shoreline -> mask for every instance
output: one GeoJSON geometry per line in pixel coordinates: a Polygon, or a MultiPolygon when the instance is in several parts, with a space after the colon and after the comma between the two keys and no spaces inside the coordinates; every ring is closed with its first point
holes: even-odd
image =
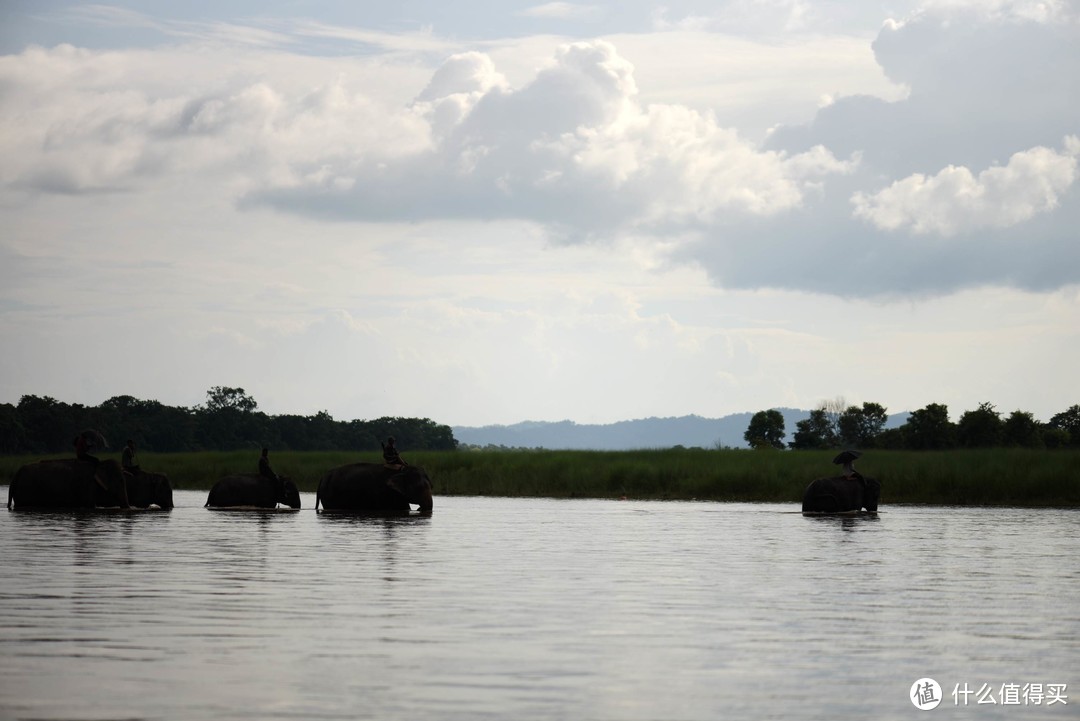
{"type": "MultiPolygon", "coordinates": [[[[838,475],[839,468],[830,462],[836,451],[776,451],[667,449],[623,451],[487,451],[401,452],[408,463],[424,467],[433,482],[435,495],[699,501],[725,502],[800,503],[805,487],[816,478],[838,475]]],[[[882,483],[881,505],[996,506],[1067,508],[1080,507],[1080,450],[987,449],[936,451],[867,451],[856,465],[864,476],[876,478],[882,483]]],[[[167,474],[175,490],[208,490],[218,478],[233,472],[256,472],[258,450],[158,454],[140,453],[141,466],[148,470],[167,474]]],[[[314,492],[323,473],[336,466],[361,461],[378,462],[369,455],[339,451],[270,451],[273,470],[294,480],[302,492],[314,492]]],[[[7,484],[19,466],[39,460],[71,457],[67,454],[0,456],[0,484],[7,484]]],[[[101,453],[103,459],[119,454],[101,453]]]]}

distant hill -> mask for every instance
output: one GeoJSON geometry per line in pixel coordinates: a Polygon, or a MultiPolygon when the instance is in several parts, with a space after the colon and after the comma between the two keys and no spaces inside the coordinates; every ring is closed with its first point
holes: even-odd
{"type": "MultiPolygon", "coordinates": [[[[490,445],[517,448],[542,448],[554,450],[618,450],[668,448],[675,446],[713,448],[719,447],[748,448],[743,436],[754,413],[746,412],[715,418],[706,418],[696,415],[662,418],[655,417],[604,424],[578,424],[572,421],[548,422],[526,421],[511,425],[494,425],[478,427],[456,426],[452,428],[454,436],[460,443],[482,447],[490,445]]],[[[785,419],[786,441],[791,441],[797,423],[808,418],[811,411],[778,407],[785,419]]],[[[897,427],[905,422],[908,413],[890,416],[886,427],[897,427]]]]}

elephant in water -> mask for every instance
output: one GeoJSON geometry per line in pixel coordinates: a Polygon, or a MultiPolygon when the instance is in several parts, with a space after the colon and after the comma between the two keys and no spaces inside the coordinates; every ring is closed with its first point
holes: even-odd
{"type": "Polygon", "coordinates": [[[139,470],[133,473],[128,471],[124,472],[129,502],[133,506],[139,508],[147,508],[152,505],[156,505],[163,510],[170,510],[174,507],[173,500],[173,490],[168,478],[165,474],[139,470]]]}
{"type": "Polygon", "coordinates": [[[331,469],[321,480],[318,487],[315,506],[317,511],[321,502],[325,510],[380,511],[410,511],[410,504],[417,504],[422,512],[430,513],[433,507],[432,488],[431,480],[422,468],[415,466],[405,466],[399,469],[391,469],[381,464],[365,463],[354,463],[331,469]]]}
{"type": "Polygon", "coordinates": [[[802,509],[803,513],[831,513],[856,512],[863,508],[872,513],[876,513],[880,497],[880,484],[876,479],[860,476],[852,478],[838,476],[818,479],[809,484],[803,496],[802,509]]]}
{"type": "Polygon", "coordinates": [[[9,487],[8,508],[78,508],[113,507],[130,508],[124,476],[120,463],[115,460],[94,461],[71,459],[37,461],[23,466],[16,473],[9,487]]]}
{"type": "Polygon", "coordinates": [[[283,476],[278,481],[260,474],[233,474],[220,479],[210,490],[205,507],[252,507],[274,509],[280,503],[295,509],[301,509],[301,501],[298,489],[294,482],[283,476]]]}

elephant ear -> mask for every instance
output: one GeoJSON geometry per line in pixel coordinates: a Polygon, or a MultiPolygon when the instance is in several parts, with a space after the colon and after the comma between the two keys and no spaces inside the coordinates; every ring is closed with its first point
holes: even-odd
{"type": "Polygon", "coordinates": [[[406,496],[405,485],[403,481],[402,474],[396,474],[389,477],[385,482],[386,486],[395,492],[403,496],[406,496]]]}
{"type": "Polygon", "coordinates": [[[103,479],[98,471],[95,471],[93,477],[94,481],[104,490],[108,491],[110,490],[105,480],[103,479]]]}

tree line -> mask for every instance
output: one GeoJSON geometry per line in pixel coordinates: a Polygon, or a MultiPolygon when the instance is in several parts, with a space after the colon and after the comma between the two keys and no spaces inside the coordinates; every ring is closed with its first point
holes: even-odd
{"type": "Polygon", "coordinates": [[[257,402],[241,388],[216,386],[207,391],[206,403],[191,408],[168,406],[154,400],[141,400],[128,395],[114,396],[96,407],[65,403],[47,396],[23,395],[17,405],[0,404],[0,454],[58,453],[71,450],[75,434],[90,427],[102,433],[116,451],[130,438],[141,450],[163,452],[252,449],[264,446],[284,450],[380,451],[380,441],[394,435],[400,450],[455,450],[458,444],[450,427],[425,418],[384,417],[371,420],[335,421],[325,410],[313,415],[269,415],[258,410],[257,402]]]}
{"type": "MultiPolygon", "coordinates": [[[[1054,415],[1047,423],[1038,422],[1031,413],[1017,410],[1004,417],[990,402],[981,403],[977,409],[963,412],[955,423],[950,420],[947,405],[933,403],[911,413],[905,423],[898,428],[884,429],[888,416],[885,407],[871,401],[858,406],[846,406],[841,399],[822,403],[807,419],[797,422],[793,438],[785,446],[794,450],[853,448],[875,448],[895,450],[939,450],[961,448],[1019,447],[1041,449],[1080,447],[1080,404],[1054,415]]],[[[784,418],[778,410],[765,410],[754,414],[743,437],[753,448],[785,448],[784,418]]]]}

